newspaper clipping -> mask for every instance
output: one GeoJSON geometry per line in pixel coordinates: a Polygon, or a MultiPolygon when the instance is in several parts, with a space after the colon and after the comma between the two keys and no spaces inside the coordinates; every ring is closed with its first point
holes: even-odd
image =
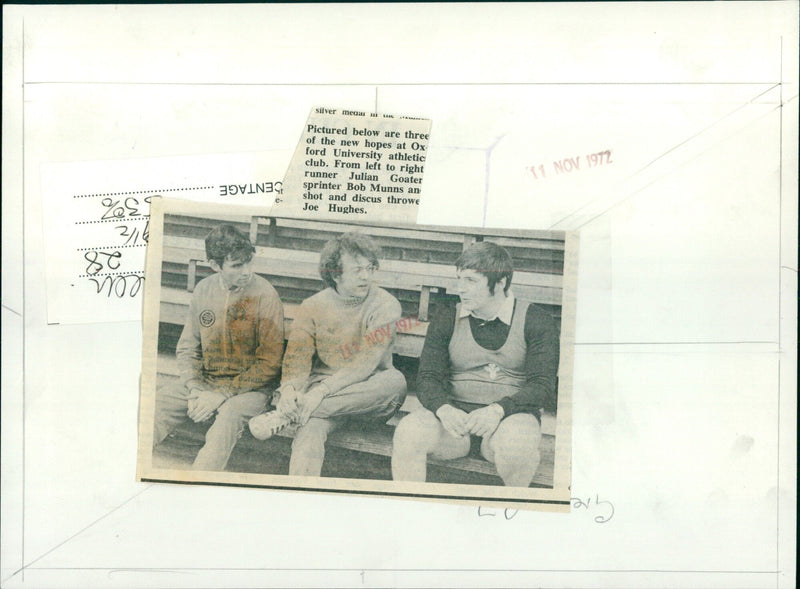
{"type": "Polygon", "coordinates": [[[575,235],[549,231],[519,231],[299,219],[263,215],[263,210],[165,199],[152,201],[144,319],[144,349],[138,476],[141,480],[195,482],[373,494],[563,511],[569,510],[571,345],[574,311],[575,235]]]}
{"type": "Polygon", "coordinates": [[[151,203],[145,291],[144,346],[138,473],[139,479],[258,486],[487,503],[556,511],[569,511],[571,384],[577,236],[560,232],[415,225],[431,124],[429,120],[318,107],[311,112],[273,207],[246,207],[155,198],[151,203]]]}
{"type": "Polygon", "coordinates": [[[317,106],[309,116],[283,183],[283,195],[277,199],[272,212],[279,215],[318,219],[345,218],[362,221],[366,219],[407,223],[415,223],[422,187],[424,166],[431,127],[430,120],[317,106]]]}

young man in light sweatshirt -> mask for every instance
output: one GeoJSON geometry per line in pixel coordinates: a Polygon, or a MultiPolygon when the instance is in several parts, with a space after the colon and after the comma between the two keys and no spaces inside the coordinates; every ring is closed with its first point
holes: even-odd
{"type": "Polygon", "coordinates": [[[406,391],[406,382],[403,374],[393,367],[391,345],[396,332],[395,323],[401,316],[401,307],[396,298],[373,282],[379,263],[379,249],[369,236],[358,233],[347,233],[331,240],[324,247],[320,256],[320,275],[328,287],[303,301],[291,326],[283,368],[277,410],[254,417],[250,422],[251,433],[258,439],[267,439],[291,423],[299,423],[292,447],[289,474],[297,476],[320,476],[325,452],[325,442],[329,433],[353,417],[387,421],[403,403],[406,391]]]}

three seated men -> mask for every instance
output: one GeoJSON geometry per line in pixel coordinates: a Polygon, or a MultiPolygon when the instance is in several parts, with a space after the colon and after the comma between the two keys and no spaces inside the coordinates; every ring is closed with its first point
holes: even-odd
{"type": "MultiPolygon", "coordinates": [[[[296,427],[288,474],[313,477],[321,474],[328,433],[350,421],[363,419],[385,421],[398,411],[407,393],[404,375],[393,366],[391,346],[402,310],[396,298],[373,282],[379,263],[379,248],[363,233],[346,233],[327,242],[320,255],[319,272],[327,288],[302,302],[292,323],[273,410],[266,413],[280,368],[283,345],[283,310],[273,287],[250,270],[253,248],[246,236],[228,224],[214,229],[205,242],[214,275],[198,283],[190,305],[189,316],[177,348],[182,384],[157,391],[155,445],[162,441],[173,426],[187,416],[197,422],[215,419],[193,467],[205,470],[223,470],[246,422],[255,438],[267,439],[293,423],[296,427]]],[[[554,320],[543,309],[516,298],[510,288],[514,266],[505,248],[482,241],[466,249],[456,263],[460,304],[433,312],[420,360],[416,391],[423,408],[404,417],[395,430],[391,472],[394,480],[425,481],[428,455],[447,460],[467,456],[473,443],[480,443],[481,454],[494,465],[506,485],[529,486],[539,464],[540,414],[543,409],[555,410],[559,336],[554,320]]]]}

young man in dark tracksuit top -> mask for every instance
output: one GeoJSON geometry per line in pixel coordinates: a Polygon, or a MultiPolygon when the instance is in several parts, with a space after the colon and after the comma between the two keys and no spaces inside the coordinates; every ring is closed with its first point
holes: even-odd
{"type": "Polygon", "coordinates": [[[511,257],[504,248],[489,242],[480,242],[467,249],[456,263],[460,302],[455,308],[441,309],[433,315],[421,356],[417,384],[418,397],[424,408],[411,413],[400,422],[395,431],[392,464],[393,479],[398,480],[425,481],[428,454],[441,459],[455,459],[469,454],[472,436],[481,437],[481,454],[492,463],[506,485],[528,487],[539,465],[540,415],[542,409],[555,410],[559,346],[559,335],[555,322],[548,313],[532,304],[516,298],[510,288],[513,269],[511,257]]]}
{"type": "Polygon", "coordinates": [[[248,237],[234,226],[225,224],[213,229],[206,239],[207,258],[215,274],[200,281],[194,289],[186,322],[177,347],[177,355],[181,378],[179,383],[159,389],[156,399],[154,447],[164,440],[173,427],[188,417],[197,422],[214,420],[206,435],[206,442],[194,461],[193,469],[215,471],[223,470],[248,420],[266,408],[280,371],[284,345],[283,308],[277,293],[268,281],[252,272],[252,258],[255,250],[248,237]]]}

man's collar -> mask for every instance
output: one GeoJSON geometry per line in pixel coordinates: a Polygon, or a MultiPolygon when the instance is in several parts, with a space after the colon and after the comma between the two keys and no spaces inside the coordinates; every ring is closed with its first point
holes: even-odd
{"type": "Polygon", "coordinates": [[[248,286],[252,282],[253,276],[251,275],[246,284],[241,286],[235,285],[227,286],[221,274],[222,273],[217,273],[218,279],[218,283],[221,289],[226,292],[238,292],[242,290],[248,286]]]}
{"type": "MultiPolygon", "coordinates": [[[[509,290],[496,316],[489,319],[486,321],[491,321],[495,319],[498,319],[505,324],[510,326],[512,321],[515,299],[513,292],[509,290]]],[[[463,318],[473,314],[462,307],[459,314],[459,318],[463,318]]]]}

